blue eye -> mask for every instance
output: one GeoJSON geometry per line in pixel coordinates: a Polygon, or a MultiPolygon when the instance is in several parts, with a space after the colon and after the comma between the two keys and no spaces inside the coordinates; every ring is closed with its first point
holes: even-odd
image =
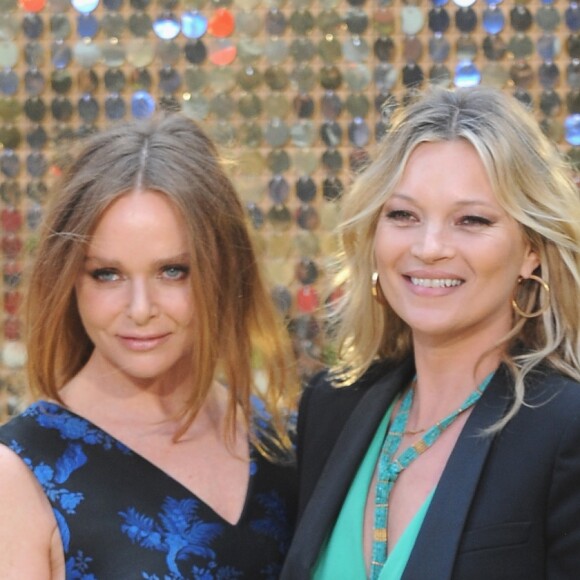
{"type": "Polygon", "coordinates": [[[119,281],[120,277],[119,273],[113,269],[103,268],[99,268],[90,272],[91,277],[95,280],[99,282],[110,282],[119,281]]]}
{"type": "Polygon", "coordinates": [[[188,266],[182,265],[170,265],[163,268],[163,276],[171,280],[181,280],[185,279],[188,275],[190,270],[188,266]]]}

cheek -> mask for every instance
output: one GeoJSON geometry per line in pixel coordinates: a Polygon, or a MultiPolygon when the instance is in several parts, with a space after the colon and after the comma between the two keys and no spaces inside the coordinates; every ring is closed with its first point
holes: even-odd
{"type": "Polygon", "coordinates": [[[516,280],[525,261],[526,250],[525,245],[521,241],[508,238],[491,247],[486,251],[477,252],[473,254],[473,261],[478,260],[482,265],[489,272],[489,276],[502,277],[505,282],[510,282],[516,280]]]}
{"type": "Polygon", "coordinates": [[[87,317],[90,317],[91,310],[94,310],[93,304],[95,299],[91,296],[91,292],[87,291],[86,287],[81,284],[77,284],[75,288],[75,294],[77,306],[81,319],[84,324],[87,317]]]}
{"type": "MultiPolygon", "coordinates": [[[[407,247],[400,238],[400,236],[394,235],[389,235],[384,232],[379,231],[375,237],[373,249],[374,259],[380,270],[384,270],[394,266],[398,258],[404,254],[407,247]]],[[[385,274],[389,274],[386,270],[385,274]]]]}
{"type": "Polygon", "coordinates": [[[120,296],[110,292],[106,293],[84,285],[77,286],[76,293],[77,306],[81,320],[84,326],[96,326],[103,325],[118,313],[123,307],[122,301],[120,296]]]}
{"type": "Polygon", "coordinates": [[[180,289],[174,292],[173,292],[168,295],[165,307],[165,311],[181,325],[185,327],[191,326],[194,322],[195,314],[194,302],[189,289],[180,289]]]}
{"type": "Polygon", "coordinates": [[[385,256],[389,251],[389,245],[384,232],[384,228],[379,225],[376,230],[373,242],[373,254],[375,259],[377,263],[381,263],[385,260],[385,256]]]}

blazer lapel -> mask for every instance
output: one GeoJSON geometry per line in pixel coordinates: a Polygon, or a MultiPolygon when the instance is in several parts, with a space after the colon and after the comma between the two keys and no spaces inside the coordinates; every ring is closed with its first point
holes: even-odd
{"type": "Polygon", "coordinates": [[[297,529],[280,580],[304,580],[310,577],[310,573],[317,560],[319,552],[337,517],[357,469],[386,410],[403,385],[411,379],[414,366],[409,362],[398,368],[395,372],[383,377],[370,386],[356,406],[338,437],[324,469],[308,503],[297,529]]]}
{"type": "Polygon", "coordinates": [[[506,388],[508,380],[507,372],[504,367],[500,367],[480,400],[476,405],[467,422],[443,472],[432,501],[401,580],[447,580],[451,578],[456,555],[467,517],[484,464],[494,437],[489,435],[481,435],[482,430],[491,426],[503,416],[511,399],[506,388]]]}

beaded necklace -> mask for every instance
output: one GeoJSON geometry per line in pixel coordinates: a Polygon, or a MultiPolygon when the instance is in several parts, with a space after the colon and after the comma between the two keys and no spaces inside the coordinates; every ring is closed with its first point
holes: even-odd
{"type": "Polygon", "coordinates": [[[410,388],[402,400],[400,408],[388,432],[381,450],[378,465],[378,475],[375,492],[374,521],[371,568],[371,580],[378,580],[380,574],[386,560],[388,551],[387,532],[389,500],[391,491],[400,473],[424,452],[435,443],[440,436],[457,418],[461,414],[474,405],[481,396],[493,376],[493,371],[482,382],[467,398],[460,407],[428,429],[423,437],[404,450],[397,459],[393,458],[399,447],[406,427],[410,410],[413,402],[414,388],[410,388]]]}

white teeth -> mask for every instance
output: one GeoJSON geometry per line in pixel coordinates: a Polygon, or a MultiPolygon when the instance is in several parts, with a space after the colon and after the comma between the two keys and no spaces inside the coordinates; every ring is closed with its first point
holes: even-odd
{"type": "Polygon", "coordinates": [[[431,288],[450,287],[462,285],[462,281],[458,279],[436,279],[422,278],[410,277],[411,281],[413,285],[431,288]]]}

